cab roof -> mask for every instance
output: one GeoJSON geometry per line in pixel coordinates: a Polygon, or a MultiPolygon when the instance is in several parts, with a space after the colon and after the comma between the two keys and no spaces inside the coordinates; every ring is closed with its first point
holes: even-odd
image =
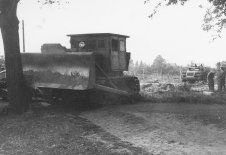
{"type": "Polygon", "coordinates": [[[94,37],[109,36],[118,36],[122,37],[129,38],[129,36],[119,34],[109,33],[89,33],[85,34],[69,34],[66,36],[73,37],[94,37]]]}

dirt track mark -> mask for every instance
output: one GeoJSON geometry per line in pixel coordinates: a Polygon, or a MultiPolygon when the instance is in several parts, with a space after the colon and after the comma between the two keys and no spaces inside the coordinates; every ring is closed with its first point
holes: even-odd
{"type": "MultiPolygon", "coordinates": [[[[90,140],[90,141],[103,143],[106,147],[111,149],[111,151],[115,153],[126,154],[143,154],[141,155],[150,154],[142,148],[140,147],[136,147],[131,143],[124,141],[123,141],[119,138],[104,130],[101,127],[94,124],[90,121],[87,119],[79,117],[82,121],[82,127],[86,133],[84,133],[84,137],[90,140]]],[[[75,117],[75,119],[78,119],[78,116],[70,115],[67,116],[71,117],[75,117]]]]}
{"type": "Polygon", "coordinates": [[[0,117],[0,154],[10,155],[15,154],[38,154],[42,155],[67,154],[71,155],[78,154],[96,155],[107,154],[109,155],[114,154],[150,154],[140,147],[137,147],[128,142],[125,142],[94,124],[84,118],[79,117],[77,113],[65,112],[64,110],[59,112],[54,110],[50,111],[47,110],[43,112],[39,111],[36,113],[29,113],[19,116],[15,115],[11,115],[0,117]]]}
{"type": "MultiPolygon", "coordinates": [[[[197,109],[192,110],[192,105],[187,106],[185,105],[171,104],[167,105],[155,104],[149,104],[141,105],[121,106],[101,109],[96,111],[83,113],[82,116],[88,119],[94,123],[100,126],[107,131],[118,137],[124,141],[130,142],[137,146],[143,147],[151,153],[158,154],[162,153],[169,154],[222,154],[226,153],[225,144],[226,146],[226,132],[223,128],[218,128],[217,125],[225,125],[225,121],[220,121],[216,124],[212,124],[214,119],[216,119],[216,110],[222,114],[222,108],[212,108],[211,106],[203,108],[201,105],[193,106],[197,109]],[[203,120],[209,120],[209,123],[204,124],[203,120]],[[202,117],[205,113],[210,115],[204,117],[202,117]],[[187,110],[186,107],[190,107],[187,110]]],[[[226,117],[223,114],[222,117],[226,117]]]]}

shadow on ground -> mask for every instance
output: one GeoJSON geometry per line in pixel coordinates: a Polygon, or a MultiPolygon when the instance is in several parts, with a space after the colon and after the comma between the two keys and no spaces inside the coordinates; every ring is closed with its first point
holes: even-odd
{"type": "Polygon", "coordinates": [[[92,110],[99,107],[93,106],[89,106],[73,105],[70,104],[66,105],[49,105],[37,104],[33,104],[31,110],[26,113],[22,115],[16,115],[9,113],[6,115],[0,115],[0,154],[32,154],[30,155],[41,154],[48,155],[69,154],[73,155],[76,154],[120,154],[150,154],[140,147],[136,147],[132,144],[128,142],[123,141],[84,118],[79,117],[80,112],[92,110]]]}

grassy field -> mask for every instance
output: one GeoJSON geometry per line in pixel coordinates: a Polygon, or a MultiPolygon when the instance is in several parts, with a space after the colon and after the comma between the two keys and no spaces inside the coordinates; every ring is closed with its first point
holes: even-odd
{"type": "Polygon", "coordinates": [[[194,104],[192,103],[209,104],[226,104],[226,94],[217,93],[212,95],[206,95],[202,93],[198,92],[186,92],[180,91],[182,92],[177,91],[179,92],[167,92],[159,94],[150,94],[145,92],[141,92],[142,98],[143,96],[143,101],[151,102],[156,103],[189,103],[194,104]]]}
{"type": "MultiPolygon", "coordinates": [[[[202,83],[202,82],[190,84],[186,83],[186,84],[181,82],[179,78],[176,76],[154,76],[150,75],[148,76],[146,75],[145,77],[139,76],[139,77],[141,84],[141,95],[143,100],[146,101],[156,103],[191,103],[212,104],[225,104],[226,98],[226,92],[219,92],[215,91],[214,93],[208,93],[208,87],[207,83],[202,83]]],[[[215,88],[216,90],[216,85],[215,88]]]]}

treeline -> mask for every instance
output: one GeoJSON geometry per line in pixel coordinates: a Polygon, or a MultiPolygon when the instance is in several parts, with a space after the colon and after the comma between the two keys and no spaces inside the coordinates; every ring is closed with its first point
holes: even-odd
{"type": "Polygon", "coordinates": [[[141,61],[136,61],[135,63],[132,59],[131,61],[130,59],[129,70],[130,73],[135,75],[140,74],[148,74],[165,75],[180,75],[180,71],[184,69],[185,69],[185,67],[179,66],[174,63],[167,63],[165,59],[160,55],[158,55],[154,60],[152,64],[147,64],[141,61]]]}

